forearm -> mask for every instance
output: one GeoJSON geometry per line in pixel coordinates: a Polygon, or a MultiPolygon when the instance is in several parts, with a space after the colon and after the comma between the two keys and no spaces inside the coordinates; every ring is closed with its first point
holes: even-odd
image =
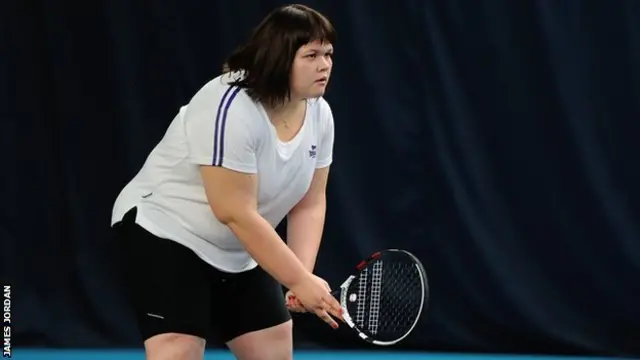
{"type": "Polygon", "coordinates": [[[287,242],[289,247],[308,271],[313,272],[322,237],[325,219],[326,207],[326,202],[323,196],[323,200],[312,206],[298,208],[294,208],[287,217],[287,242]]]}
{"type": "Polygon", "coordinates": [[[255,211],[232,220],[226,224],[242,243],[247,251],[265,271],[270,274],[285,287],[290,288],[306,275],[305,267],[301,262],[282,240],[273,227],[255,211]]]}

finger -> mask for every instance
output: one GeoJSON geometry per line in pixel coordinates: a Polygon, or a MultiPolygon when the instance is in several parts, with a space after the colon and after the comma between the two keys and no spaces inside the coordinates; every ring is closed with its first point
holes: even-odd
{"type": "Polygon", "coordinates": [[[289,311],[296,312],[306,312],[306,310],[302,304],[292,295],[288,295],[286,301],[286,306],[289,311]]]}
{"type": "Polygon", "coordinates": [[[304,313],[309,311],[307,307],[293,294],[290,293],[287,297],[287,306],[291,311],[304,313]]]}
{"type": "Polygon", "coordinates": [[[299,313],[303,313],[307,312],[305,308],[296,306],[291,306],[287,308],[289,309],[288,310],[292,312],[299,313]]]}
{"type": "Polygon", "coordinates": [[[300,301],[296,299],[295,302],[295,307],[301,312],[307,312],[307,309],[300,301]]]}
{"type": "Polygon", "coordinates": [[[302,306],[302,304],[295,295],[292,294],[288,294],[286,300],[287,305],[290,306],[302,306]]]}
{"type": "Polygon", "coordinates": [[[302,313],[307,312],[307,310],[302,304],[292,303],[287,307],[292,311],[302,313]]]}
{"type": "Polygon", "coordinates": [[[325,309],[325,311],[326,311],[336,318],[343,322],[344,322],[343,313],[343,312],[342,308],[336,309],[330,308],[325,309]]]}
{"type": "Polygon", "coordinates": [[[296,296],[292,294],[288,294],[287,297],[287,307],[291,309],[294,309],[299,312],[306,312],[307,310],[305,306],[302,303],[296,296]]]}
{"type": "Polygon", "coordinates": [[[328,324],[334,329],[336,329],[339,327],[337,322],[324,310],[320,309],[319,309],[315,312],[318,317],[319,317],[328,324]]]}
{"type": "Polygon", "coordinates": [[[343,310],[340,304],[333,296],[330,295],[325,298],[322,299],[325,301],[325,310],[329,312],[329,313],[342,321],[344,321],[343,316],[343,310]]]}
{"type": "Polygon", "coordinates": [[[292,312],[302,312],[302,309],[298,306],[295,304],[291,302],[288,302],[286,305],[287,309],[292,312]]]}

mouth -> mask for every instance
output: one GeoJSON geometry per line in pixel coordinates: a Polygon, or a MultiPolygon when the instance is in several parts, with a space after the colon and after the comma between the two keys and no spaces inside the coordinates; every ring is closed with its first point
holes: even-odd
{"type": "Polygon", "coordinates": [[[326,76],[320,78],[315,81],[317,83],[326,83],[328,79],[328,77],[326,76]]]}

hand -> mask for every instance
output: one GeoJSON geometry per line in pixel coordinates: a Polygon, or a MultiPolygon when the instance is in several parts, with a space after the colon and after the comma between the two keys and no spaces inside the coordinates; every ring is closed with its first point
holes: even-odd
{"type": "Polygon", "coordinates": [[[286,294],[286,305],[289,311],[299,313],[303,313],[307,312],[307,310],[292,292],[289,290],[286,294]]]}
{"type": "Polygon", "coordinates": [[[338,324],[329,314],[337,318],[342,320],[342,310],[338,301],[330,294],[331,290],[326,281],[310,273],[302,279],[298,283],[291,287],[290,292],[294,294],[297,301],[307,311],[315,313],[319,317],[335,329],[338,328],[338,324]]]}

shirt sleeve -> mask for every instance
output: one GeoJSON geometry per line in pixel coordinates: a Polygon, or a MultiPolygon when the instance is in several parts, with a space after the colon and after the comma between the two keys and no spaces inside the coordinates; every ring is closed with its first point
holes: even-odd
{"type": "Polygon", "coordinates": [[[328,103],[323,100],[323,102],[320,113],[321,117],[321,128],[322,130],[319,144],[318,155],[318,159],[316,163],[316,167],[317,169],[326,167],[332,164],[333,158],[334,134],[334,122],[331,109],[328,103]]]}
{"type": "Polygon", "coordinates": [[[187,145],[189,152],[189,159],[193,164],[217,166],[245,173],[257,173],[257,160],[256,156],[257,142],[251,124],[252,114],[245,106],[246,100],[240,98],[240,89],[236,87],[214,86],[210,83],[206,85],[192,98],[184,115],[184,121],[187,145]]]}

